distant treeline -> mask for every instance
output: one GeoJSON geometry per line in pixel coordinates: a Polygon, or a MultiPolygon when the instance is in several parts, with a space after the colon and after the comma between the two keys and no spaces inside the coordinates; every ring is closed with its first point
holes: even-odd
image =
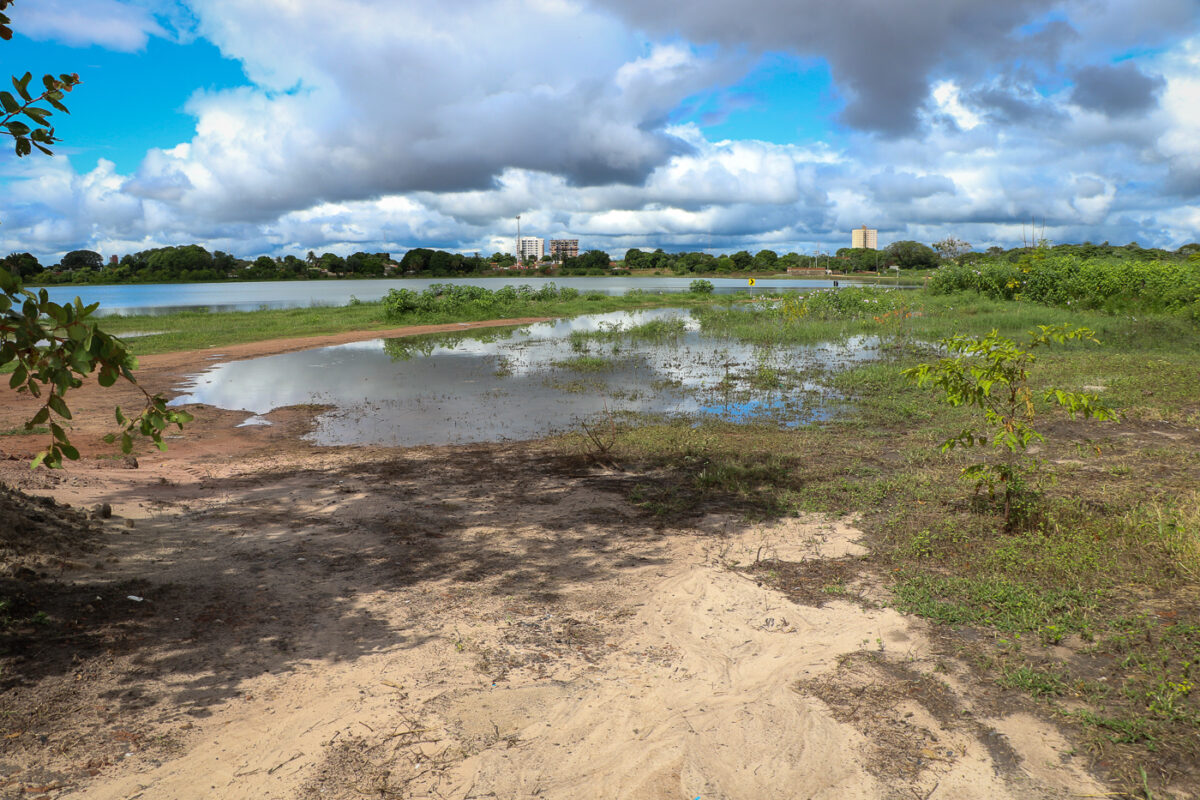
{"type": "Polygon", "coordinates": [[[14,253],[0,260],[0,265],[15,269],[28,281],[37,284],[70,283],[74,284],[147,283],[238,280],[247,281],[316,279],[334,277],[382,277],[395,267],[389,254],[358,252],[344,258],[331,253],[318,256],[310,251],[304,259],[291,255],[275,258],[263,256],[251,261],[221,251],[209,252],[199,244],[151,249],[123,256],[114,263],[95,251],[81,250],[68,252],[56,266],[44,267],[29,253],[14,253]]]}
{"type": "MultiPolygon", "coordinates": [[[[397,263],[389,253],[356,252],[344,258],[332,253],[243,259],[221,251],[210,252],[198,244],[150,249],[119,258],[115,263],[94,251],[78,250],[67,253],[58,265],[44,266],[30,253],[13,253],[0,260],[0,264],[34,284],[79,283],[147,283],[238,280],[251,281],[401,276],[444,277],[477,274],[517,266],[514,255],[499,252],[487,257],[422,248],[410,249],[397,263]]],[[[839,272],[874,271],[895,267],[903,270],[935,268],[945,264],[970,264],[982,261],[1002,261],[1015,264],[1031,252],[1032,248],[990,248],[985,252],[972,251],[968,243],[951,238],[930,246],[909,240],[895,242],[882,250],[843,248],[832,254],[805,255],[789,252],[782,255],[766,248],[754,254],[744,251],[719,256],[700,252],[626,251],[623,262],[613,262],[608,253],[594,249],[554,264],[547,258],[524,266],[537,274],[586,275],[626,274],[631,270],[647,270],[678,275],[747,272],[781,272],[791,269],[829,269],[839,272]]],[[[1090,260],[1183,261],[1200,252],[1200,244],[1191,243],[1172,251],[1138,246],[1136,242],[1116,247],[1107,243],[1042,246],[1041,252],[1090,260]]]]}

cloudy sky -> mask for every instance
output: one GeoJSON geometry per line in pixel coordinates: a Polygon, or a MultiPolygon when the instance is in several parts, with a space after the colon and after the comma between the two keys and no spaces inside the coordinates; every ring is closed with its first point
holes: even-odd
{"type": "Polygon", "coordinates": [[[848,246],[851,227],[878,227],[881,242],[962,237],[978,247],[1020,244],[1031,217],[1052,241],[1106,241],[1172,247],[1200,239],[1200,2],[1193,0],[693,0],[194,0],[19,0],[8,9],[17,35],[0,46],[9,73],[78,72],[83,82],[67,100],[71,116],[55,115],[60,143],[53,158],[0,156],[0,251],[30,251],[49,264],[67,250],[87,248],[109,255],[192,241],[240,255],[403,250],[419,246],[471,251],[511,250],[518,214],[523,234],[572,239],[619,255],[632,246],[669,249],[809,251],[848,246]]]}

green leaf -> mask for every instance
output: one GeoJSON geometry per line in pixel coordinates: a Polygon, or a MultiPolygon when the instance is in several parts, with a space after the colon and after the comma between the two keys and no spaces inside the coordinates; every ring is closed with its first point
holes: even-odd
{"type": "Polygon", "coordinates": [[[71,460],[76,461],[79,459],[79,453],[77,449],[71,445],[64,443],[59,448],[62,454],[71,460]]]}
{"type": "Polygon", "coordinates": [[[31,427],[45,423],[49,418],[50,410],[43,406],[28,423],[31,427]]]}
{"type": "Polygon", "coordinates": [[[52,113],[42,108],[34,107],[26,107],[23,111],[24,114],[35,121],[39,125],[44,127],[48,124],[46,118],[52,113]]]}
{"type": "Polygon", "coordinates": [[[132,438],[129,433],[123,433],[121,439],[121,449],[124,454],[131,454],[133,447],[133,443],[132,438]]]}
{"type": "Polygon", "coordinates": [[[33,101],[28,91],[27,87],[32,77],[31,72],[26,72],[24,76],[19,79],[14,76],[12,79],[14,86],[23,99],[27,102],[33,101]]]}
{"type": "Polygon", "coordinates": [[[52,393],[48,398],[47,403],[51,409],[65,419],[71,419],[72,417],[70,410],[63,399],[60,394],[52,393]]]}
{"type": "Polygon", "coordinates": [[[4,109],[7,114],[12,114],[17,112],[20,110],[21,106],[10,93],[6,91],[2,91],[0,94],[0,104],[2,104],[4,109]]]}
{"type": "Polygon", "coordinates": [[[48,450],[40,453],[32,460],[30,468],[32,470],[36,470],[39,465],[41,465],[50,453],[48,450]]]}

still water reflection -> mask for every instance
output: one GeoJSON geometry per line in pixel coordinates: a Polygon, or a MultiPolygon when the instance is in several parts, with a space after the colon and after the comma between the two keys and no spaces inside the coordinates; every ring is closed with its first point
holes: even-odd
{"type": "Polygon", "coordinates": [[[632,414],[701,417],[795,425],[831,414],[838,400],[813,377],[874,356],[875,341],[864,339],[805,347],[765,348],[705,335],[685,310],[658,309],[584,316],[523,327],[466,331],[459,335],[369,341],[217,365],[191,378],[174,404],[199,403],[249,412],[248,424],[262,423],[260,415],[288,405],[320,404],[334,407],[319,417],[311,437],[318,444],[386,444],[402,446],[536,438],[579,426],[581,421],[632,414]]]}

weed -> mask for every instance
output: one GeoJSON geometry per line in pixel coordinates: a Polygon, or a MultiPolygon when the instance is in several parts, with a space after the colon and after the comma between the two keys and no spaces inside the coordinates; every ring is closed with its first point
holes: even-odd
{"type": "Polygon", "coordinates": [[[1067,687],[1060,673],[1038,670],[1028,665],[1024,665],[1005,672],[1001,680],[1001,684],[1010,688],[1020,689],[1027,692],[1036,697],[1064,695],[1067,687]]]}

